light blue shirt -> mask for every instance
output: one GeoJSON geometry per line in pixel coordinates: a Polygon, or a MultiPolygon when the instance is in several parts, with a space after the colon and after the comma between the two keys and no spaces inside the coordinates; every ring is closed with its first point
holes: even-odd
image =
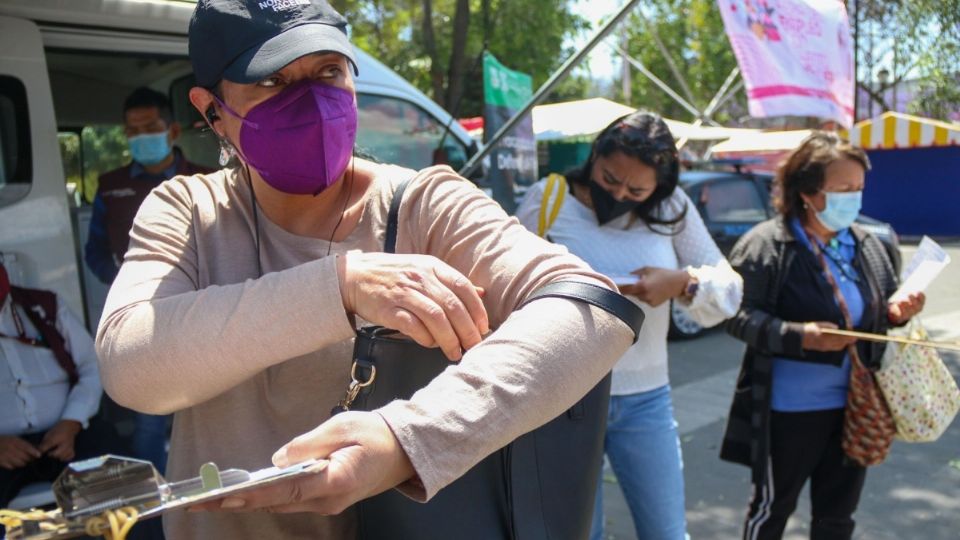
{"type": "MultiPolygon", "coordinates": [[[[779,357],[773,359],[771,408],[776,411],[789,412],[818,411],[845,407],[850,375],[850,359],[847,353],[840,366],[800,361],[779,357]]],[[[856,243],[849,229],[843,229],[826,246],[821,245],[827,265],[848,307],[854,327],[860,323],[864,309],[864,302],[857,282],[849,276],[859,276],[853,266],[856,250],[856,243]]],[[[798,219],[793,219],[790,223],[792,233],[805,248],[812,250],[809,240],[798,219]]]]}

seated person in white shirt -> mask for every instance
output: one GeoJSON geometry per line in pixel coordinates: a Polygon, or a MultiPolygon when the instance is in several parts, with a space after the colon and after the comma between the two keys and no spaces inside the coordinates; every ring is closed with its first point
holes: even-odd
{"type": "Polygon", "coordinates": [[[0,412],[0,508],[5,508],[26,484],[54,480],[68,462],[119,450],[108,447],[116,441],[105,428],[90,429],[90,421],[99,408],[102,392],[94,344],[91,337],[81,322],[53,292],[11,286],[5,268],[0,263],[0,412]]]}

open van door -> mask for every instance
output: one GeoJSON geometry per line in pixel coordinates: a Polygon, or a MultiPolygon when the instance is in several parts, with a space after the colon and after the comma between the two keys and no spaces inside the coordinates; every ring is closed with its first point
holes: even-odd
{"type": "Polygon", "coordinates": [[[24,19],[0,16],[0,252],[15,284],[55,291],[77,314],[84,313],[64,177],[57,140],[55,117],[48,73],[40,31],[34,23],[24,19]]]}

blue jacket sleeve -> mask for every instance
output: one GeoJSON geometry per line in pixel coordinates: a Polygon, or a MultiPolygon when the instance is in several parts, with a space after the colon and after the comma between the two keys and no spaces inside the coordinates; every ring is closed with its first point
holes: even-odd
{"type": "Polygon", "coordinates": [[[105,220],[106,208],[104,203],[98,192],[93,203],[93,210],[89,226],[88,238],[85,247],[85,262],[98,279],[104,283],[108,284],[112,283],[118,272],[119,268],[114,260],[110,249],[105,220]]]}

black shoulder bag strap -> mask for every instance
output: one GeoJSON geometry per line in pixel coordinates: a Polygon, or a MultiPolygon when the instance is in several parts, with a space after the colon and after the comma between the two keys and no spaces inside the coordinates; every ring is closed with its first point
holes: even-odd
{"type": "Polygon", "coordinates": [[[396,244],[398,227],[399,211],[402,201],[404,192],[412,180],[412,178],[404,181],[398,185],[392,199],[388,214],[385,240],[384,245],[384,252],[392,254],[396,252],[396,244]]]}
{"type": "Polygon", "coordinates": [[[604,287],[588,283],[569,281],[562,281],[547,284],[533,292],[519,307],[523,306],[534,300],[547,297],[564,298],[587,303],[599,308],[615,316],[629,326],[634,335],[633,342],[636,343],[645,317],[643,311],[635,304],[625,297],[604,287]]]}

